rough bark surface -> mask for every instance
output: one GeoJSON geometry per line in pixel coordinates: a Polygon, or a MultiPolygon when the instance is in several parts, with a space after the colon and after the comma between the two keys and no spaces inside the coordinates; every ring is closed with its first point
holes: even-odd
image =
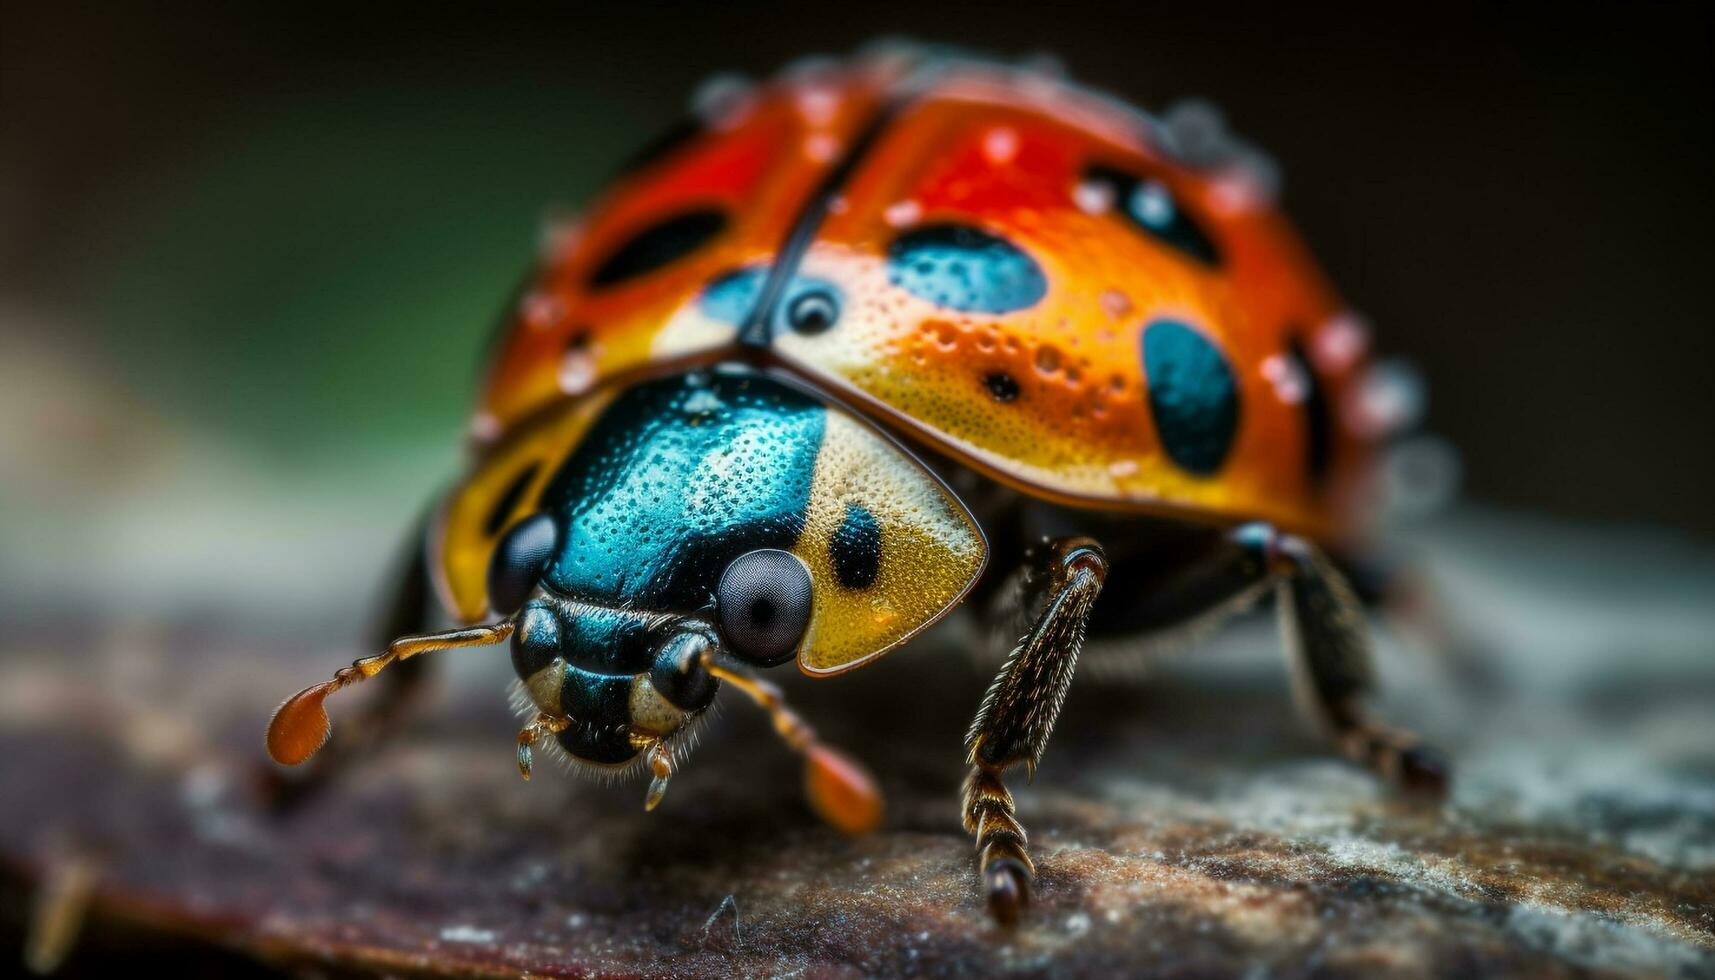
{"type": "Polygon", "coordinates": [[[1387,711],[1443,744],[1458,766],[1452,803],[1427,812],[1398,802],[1369,776],[1330,758],[1291,713],[1271,630],[1256,622],[1128,684],[1079,677],[1036,781],[1017,792],[1040,871],[1034,905],[1017,931],[997,932],[977,900],[973,855],[956,813],[963,730],[988,678],[961,653],[971,635],[956,624],[880,665],[834,681],[790,681],[787,693],[827,737],[870,763],[890,795],[883,831],[847,841],[817,824],[799,797],[799,772],[751,709],[731,698],[655,814],[643,813],[641,784],[601,788],[542,764],[529,784],[513,768],[503,655],[467,653],[407,733],[285,819],[258,805],[262,726],[277,699],[349,659],[355,650],[294,651],[292,638],[204,624],[176,630],[23,631],[0,664],[0,848],[9,875],[7,932],[22,936],[23,899],[87,867],[94,901],[72,972],[125,961],[125,950],[167,936],[189,937],[172,956],[220,956],[218,974],[243,968],[446,975],[1086,975],[1091,976],[1712,975],[1715,964],[1715,633],[1706,560],[1679,565],[1650,610],[1621,611],[1575,581],[1540,580],[1535,546],[1498,545],[1482,522],[1445,529],[1429,550],[1467,633],[1485,638],[1462,662],[1388,645],[1381,672],[1387,711]]]}

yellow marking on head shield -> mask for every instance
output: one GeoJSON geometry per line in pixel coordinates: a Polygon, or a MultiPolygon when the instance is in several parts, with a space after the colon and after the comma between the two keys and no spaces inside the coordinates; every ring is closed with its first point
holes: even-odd
{"type": "Polygon", "coordinates": [[[813,614],[797,656],[801,670],[814,676],[843,672],[882,655],[945,615],[972,587],[987,561],[987,543],[972,516],[934,474],[873,428],[830,405],[822,446],[818,455],[804,527],[793,553],[809,566],[814,590],[813,614]]]}

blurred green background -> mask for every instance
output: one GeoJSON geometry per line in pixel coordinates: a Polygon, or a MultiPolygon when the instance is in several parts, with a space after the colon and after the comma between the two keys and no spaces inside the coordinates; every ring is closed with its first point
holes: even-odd
{"type": "Polygon", "coordinates": [[[720,69],[763,75],[799,54],[845,51],[877,35],[906,34],[1011,55],[1053,50],[1078,77],[1155,108],[1192,94],[1210,97],[1285,167],[1287,204],[1355,307],[1374,319],[1383,349],[1416,361],[1433,386],[1429,424],[1462,450],[1471,500],[1552,516],[1715,532],[1715,405],[1706,376],[1715,354],[1709,299],[1712,137],[1711,12],[1697,4],[1583,14],[1564,7],[1447,5],[1409,17],[1283,9],[863,3],[806,7],[561,5],[530,12],[439,12],[420,7],[6,4],[0,39],[0,397],[8,592],[43,599],[88,582],[139,595],[179,574],[263,556],[308,599],[338,596],[325,563],[371,570],[432,489],[454,472],[481,348],[504,299],[529,262],[542,215],[587,199],[624,155],[677,118],[697,81],[720,69]]]}

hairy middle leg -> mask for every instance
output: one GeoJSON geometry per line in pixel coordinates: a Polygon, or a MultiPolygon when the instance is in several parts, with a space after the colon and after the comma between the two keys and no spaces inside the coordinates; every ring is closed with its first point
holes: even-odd
{"type": "Polygon", "coordinates": [[[1371,687],[1370,650],[1365,620],[1349,585],[1314,544],[1257,522],[1211,535],[1163,563],[1146,580],[1125,582],[1125,573],[1109,578],[1108,563],[1092,541],[1072,538],[1052,540],[1035,553],[1025,577],[1027,600],[1040,611],[992,685],[966,740],[972,770],[965,784],[963,805],[966,828],[977,836],[985,892],[992,912],[1002,923],[1012,923],[1028,900],[1033,865],[1026,850],[1027,839],[1001,773],[1022,761],[1032,772],[1055,724],[1087,627],[1157,639],[1197,631],[1249,606],[1272,587],[1280,592],[1281,621],[1301,700],[1341,752],[1413,791],[1442,792],[1446,773],[1439,756],[1408,733],[1377,723],[1364,707],[1371,687]],[[1125,587],[1125,596],[1093,612],[1104,582],[1125,587]]]}
{"type": "Polygon", "coordinates": [[[1050,737],[1072,676],[1090,612],[1103,585],[1109,567],[1100,547],[1088,538],[1064,538],[1047,542],[1029,555],[1023,593],[1038,613],[988,690],[967,737],[967,762],[973,767],[964,785],[963,812],[966,829],[976,836],[984,891],[992,914],[1002,923],[1011,924],[1028,901],[1033,865],[1026,850],[1027,835],[1017,819],[1013,800],[1003,781],[1003,772],[1022,762],[1032,773],[1050,737]]]}

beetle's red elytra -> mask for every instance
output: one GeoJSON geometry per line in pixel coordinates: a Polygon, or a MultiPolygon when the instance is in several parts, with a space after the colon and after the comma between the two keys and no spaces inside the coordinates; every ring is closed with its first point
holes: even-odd
{"type": "Polygon", "coordinates": [[[432,514],[387,635],[410,634],[282,705],[267,744],[279,762],[300,763],[322,744],[325,695],[425,651],[508,641],[527,720],[516,745],[522,775],[545,744],[586,769],[649,773],[648,808],[661,802],[694,728],[724,684],[757,703],[804,762],[806,798],[833,827],[860,834],[883,820],[876,782],[856,759],[829,746],[754,672],[791,661],[816,678],[851,670],[905,644],[961,604],[993,623],[1022,622],[967,735],[962,815],[979,848],[980,891],[998,922],[1015,922],[1028,902],[1035,870],[1004,774],[1041,760],[1078,658],[1134,657],[1135,640],[1179,633],[1276,591],[1298,690],[1341,753],[1415,789],[1442,790],[1445,766],[1412,736],[1376,723],[1363,706],[1371,681],[1364,616],[1337,559],[1360,548],[1376,432],[1362,414],[1369,342],[1276,206],[1274,167],[1201,106],[1151,116],[1040,69],[895,44],[848,59],[805,62],[756,87],[723,85],[675,135],[630,164],[581,219],[558,225],[504,320],[472,425],[473,463],[432,514]],[[459,628],[425,634],[427,594],[459,628]]]}

